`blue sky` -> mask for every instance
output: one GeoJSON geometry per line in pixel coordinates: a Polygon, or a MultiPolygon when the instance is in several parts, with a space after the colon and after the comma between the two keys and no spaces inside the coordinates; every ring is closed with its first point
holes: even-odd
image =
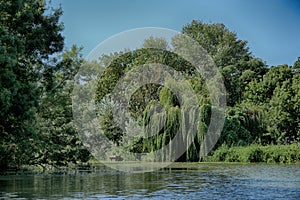
{"type": "Polygon", "coordinates": [[[101,42],[114,35],[130,29],[146,27],[159,27],[172,29],[177,31],[181,31],[182,27],[194,20],[198,20],[208,23],[223,23],[232,31],[236,32],[239,39],[247,40],[250,50],[254,56],[266,61],[269,66],[283,64],[287,64],[292,65],[300,54],[300,0],[192,0],[87,0],[52,0],[52,5],[57,6],[61,3],[64,13],[61,19],[64,23],[65,27],[63,34],[66,39],[66,47],[70,47],[74,44],[84,47],[83,55],[87,56],[89,52],[101,42]]]}

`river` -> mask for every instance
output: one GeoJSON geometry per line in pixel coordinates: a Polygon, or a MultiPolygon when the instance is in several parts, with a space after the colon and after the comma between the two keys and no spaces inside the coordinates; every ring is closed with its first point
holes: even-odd
{"type": "Polygon", "coordinates": [[[57,171],[50,173],[34,173],[30,172],[16,173],[15,172],[3,173],[0,177],[0,199],[63,199],[67,200],[76,199],[177,199],[284,199],[300,199],[300,165],[239,164],[187,163],[176,163],[162,169],[153,172],[137,173],[128,173],[111,170],[106,167],[93,166],[79,170],[57,171]]]}

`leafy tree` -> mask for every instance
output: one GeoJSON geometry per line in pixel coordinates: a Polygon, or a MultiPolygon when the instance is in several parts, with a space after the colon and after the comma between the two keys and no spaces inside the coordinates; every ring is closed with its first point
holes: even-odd
{"type": "Polygon", "coordinates": [[[227,111],[227,112],[225,125],[220,139],[219,142],[221,144],[225,144],[229,146],[246,145],[250,144],[253,139],[251,138],[251,134],[245,125],[246,121],[246,117],[245,115],[240,109],[236,108],[232,108],[227,111]]]}
{"type": "Polygon", "coordinates": [[[217,145],[216,144],[215,149],[219,147],[224,144],[228,146],[242,146],[249,145],[253,143],[263,143],[262,138],[263,140],[263,134],[266,130],[265,123],[265,116],[264,109],[256,105],[249,103],[244,102],[239,105],[232,108],[228,108],[225,121],[224,127],[217,145]]]}
{"type": "MultiPolygon", "coordinates": [[[[122,106],[128,106],[131,115],[140,125],[149,128],[143,133],[139,133],[140,137],[157,131],[157,135],[145,138],[139,137],[135,138],[128,148],[135,153],[140,153],[151,152],[163,148],[165,145],[170,144],[170,149],[164,151],[165,154],[156,156],[160,160],[165,160],[171,157],[178,157],[180,152],[185,152],[178,149],[180,147],[187,151],[177,161],[194,161],[199,160],[199,156],[200,144],[205,133],[200,131],[198,137],[191,139],[188,138],[189,133],[185,129],[179,130],[181,121],[180,119],[184,109],[191,115],[185,115],[187,123],[192,120],[198,117],[199,113],[188,112],[194,110],[187,105],[179,105],[179,99],[168,88],[158,84],[146,84],[136,90],[130,97],[128,104],[122,106]],[[182,134],[177,141],[171,141],[178,131],[182,134]],[[187,148],[187,143],[191,143],[193,147],[187,148]],[[166,112],[161,112],[160,107],[164,108],[166,112]],[[164,122],[165,124],[164,128],[159,129],[164,122]],[[155,111],[155,116],[152,115],[155,111]]],[[[105,56],[105,59],[110,61],[108,66],[101,75],[98,81],[98,85],[96,95],[96,100],[99,106],[100,121],[101,127],[107,137],[117,145],[122,144],[123,137],[128,133],[118,127],[119,124],[113,120],[112,106],[122,105],[122,100],[116,104],[111,102],[109,94],[113,91],[118,81],[130,70],[138,66],[142,67],[146,70],[145,64],[152,63],[159,63],[171,66],[177,71],[180,71],[187,80],[186,84],[190,84],[195,90],[195,92],[201,103],[206,103],[210,108],[209,101],[209,97],[206,85],[193,66],[182,58],[175,54],[165,50],[169,48],[161,38],[150,38],[144,42],[143,49],[122,53],[116,53],[109,56],[105,56]]],[[[206,116],[210,109],[204,109],[201,115],[206,116]]],[[[158,79],[163,75],[157,72],[157,76],[153,75],[158,79]]],[[[209,122],[203,119],[202,126],[209,122]]],[[[122,79],[122,81],[126,84],[127,79],[122,79]]],[[[182,83],[169,83],[179,85],[182,83]]]]}
{"type": "Polygon", "coordinates": [[[152,36],[149,37],[149,38],[145,40],[142,47],[145,48],[153,48],[165,50],[169,48],[168,45],[167,41],[163,38],[155,38],[152,36]]]}
{"type": "Polygon", "coordinates": [[[296,70],[286,65],[281,65],[276,67],[272,67],[263,77],[260,81],[255,80],[249,83],[246,89],[245,96],[246,97],[245,102],[251,105],[262,108],[264,113],[264,121],[263,119],[265,129],[262,134],[261,138],[264,144],[271,143],[291,143],[299,141],[299,106],[299,75],[296,70]]]}
{"type": "Polygon", "coordinates": [[[223,75],[226,89],[229,97],[227,102],[230,107],[240,103],[243,99],[243,92],[247,83],[254,79],[260,79],[267,71],[266,64],[259,59],[252,56],[247,45],[247,41],[241,40],[238,39],[236,34],[227,29],[224,24],[207,24],[194,20],[189,24],[185,25],[182,30],[182,33],[191,37],[203,47],[211,57],[223,75]]]}
{"type": "Polygon", "coordinates": [[[199,21],[194,20],[189,24],[185,25],[182,30],[182,33],[187,35],[191,37],[196,41],[211,55],[217,66],[221,67],[225,67],[225,66],[237,64],[240,60],[249,60],[251,55],[247,47],[246,48],[247,43],[246,41],[238,40],[236,34],[230,31],[226,28],[224,24],[206,24],[199,21]]]}
{"type": "Polygon", "coordinates": [[[35,116],[35,108],[39,102],[39,85],[37,80],[42,77],[47,69],[46,64],[49,60],[51,55],[61,51],[63,47],[63,38],[61,34],[63,26],[59,22],[59,17],[62,13],[61,9],[51,9],[46,12],[45,1],[39,0],[0,0],[0,61],[1,65],[0,74],[0,106],[1,110],[0,117],[0,164],[2,167],[13,166],[19,166],[25,163],[29,163],[34,158],[35,148],[31,146],[36,136],[34,124],[35,116]]]}
{"type": "Polygon", "coordinates": [[[280,65],[282,66],[273,67],[269,69],[268,73],[264,75],[261,81],[259,80],[254,80],[248,84],[246,88],[245,97],[246,101],[250,101],[257,104],[266,104],[270,101],[274,94],[276,87],[281,87],[284,81],[288,80],[292,78],[294,73],[292,69],[286,65],[280,65]]]}
{"type": "Polygon", "coordinates": [[[283,82],[281,87],[276,87],[274,94],[269,104],[268,119],[268,131],[272,141],[278,144],[284,143],[284,144],[288,143],[292,143],[300,141],[299,122],[300,118],[299,113],[299,104],[300,100],[299,93],[300,89],[299,75],[295,75],[292,79],[287,80],[283,82]]]}
{"type": "Polygon", "coordinates": [[[74,126],[72,107],[72,98],[71,100],[74,82],[74,78],[79,69],[82,65],[84,61],[79,55],[81,49],[73,45],[71,51],[66,51],[62,53],[60,61],[56,65],[57,69],[54,73],[50,73],[47,79],[47,83],[44,87],[41,96],[39,108],[37,113],[38,139],[39,150],[37,154],[37,158],[36,162],[41,165],[48,164],[56,166],[66,165],[71,162],[75,163],[79,161],[85,162],[89,160],[90,156],[89,152],[84,148],[79,139],[79,136],[74,126]]]}
{"type": "Polygon", "coordinates": [[[300,68],[300,57],[298,57],[298,60],[294,63],[293,68],[294,69],[298,72],[299,72],[300,68]]]}

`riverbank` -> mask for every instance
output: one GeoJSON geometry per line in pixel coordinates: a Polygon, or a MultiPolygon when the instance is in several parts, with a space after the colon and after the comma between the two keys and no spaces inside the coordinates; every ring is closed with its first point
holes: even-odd
{"type": "Polygon", "coordinates": [[[230,162],[253,163],[283,163],[288,164],[300,162],[300,143],[294,143],[296,144],[282,145],[270,145],[264,146],[255,144],[248,146],[234,147],[222,146],[214,152],[212,156],[208,156],[205,160],[207,162],[230,162]]]}
{"type": "MultiPolygon", "coordinates": [[[[213,152],[212,156],[207,156],[204,160],[204,162],[200,162],[172,163],[171,166],[175,166],[177,169],[182,163],[184,167],[189,166],[193,168],[201,164],[221,164],[226,163],[232,164],[236,163],[239,164],[256,163],[279,164],[293,164],[295,163],[300,164],[300,143],[294,143],[296,144],[284,145],[269,145],[265,146],[254,144],[249,146],[229,147],[225,145],[222,146],[213,152]]],[[[132,164],[138,165],[141,163],[134,161],[131,163],[128,161],[100,161],[91,159],[88,163],[83,163],[73,164],[71,163],[67,166],[59,166],[46,165],[43,167],[40,166],[24,165],[19,168],[13,168],[1,169],[2,173],[13,172],[27,172],[48,173],[57,172],[70,173],[70,171],[74,172],[82,170],[91,170],[91,165],[93,166],[92,168],[97,170],[104,167],[106,162],[117,165],[124,165],[126,162],[132,164]]],[[[147,165],[147,162],[140,162],[142,163],[147,165]]]]}

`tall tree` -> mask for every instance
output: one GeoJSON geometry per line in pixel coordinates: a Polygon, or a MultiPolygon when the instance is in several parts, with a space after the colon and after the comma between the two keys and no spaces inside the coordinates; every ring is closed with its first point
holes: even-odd
{"type": "Polygon", "coordinates": [[[62,50],[64,41],[61,32],[63,28],[62,24],[59,22],[59,18],[62,13],[62,9],[51,9],[47,10],[45,1],[41,0],[0,0],[0,63],[1,67],[0,72],[0,106],[1,110],[0,117],[0,165],[5,168],[9,165],[19,166],[24,163],[28,163],[34,156],[34,148],[31,148],[32,142],[36,136],[34,129],[35,109],[39,102],[39,85],[37,80],[41,78],[47,70],[47,63],[52,55],[62,50]]]}
{"type": "Polygon", "coordinates": [[[66,165],[70,163],[76,163],[81,161],[85,162],[89,160],[90,156],[89,152],[84,148],[81,142],[77,131],[74,124],[72,108],[72,98],[71,100],[74,84],[74,78],[79,69],[84,63],[84,62],[80,55],[81,48],[79,48],[74,45],[70,51],[65,51],[58,57],[59,61],[56,65],[57,70],[53,73],[49,73],[46,81],[44,85],[40,100],[40,104],[37,113],[36,112],[38,139],[37,137],[36,142],[39,147],[36,152],[36,160],[33,162],[44,166],[48,165],[59,166],[66,165]]]}
{"type": "Polygon", "coordinates": [[[207,24],[194,20],[189,24],[185,25],[182,30],[182,33],[191,37],[205,49],[212,58],[224,77],[225,85],[228,95],[227,103],[230,107],[240,103],[243,98],[243,92],[245,89],[246,83],[251,81],[253,79],[260,79],[267,71],[265,63],[255,57],[251,54],[247,45],[247,41],[238,39],[236,34],[232,32],[222,24],[207,24]]]}

